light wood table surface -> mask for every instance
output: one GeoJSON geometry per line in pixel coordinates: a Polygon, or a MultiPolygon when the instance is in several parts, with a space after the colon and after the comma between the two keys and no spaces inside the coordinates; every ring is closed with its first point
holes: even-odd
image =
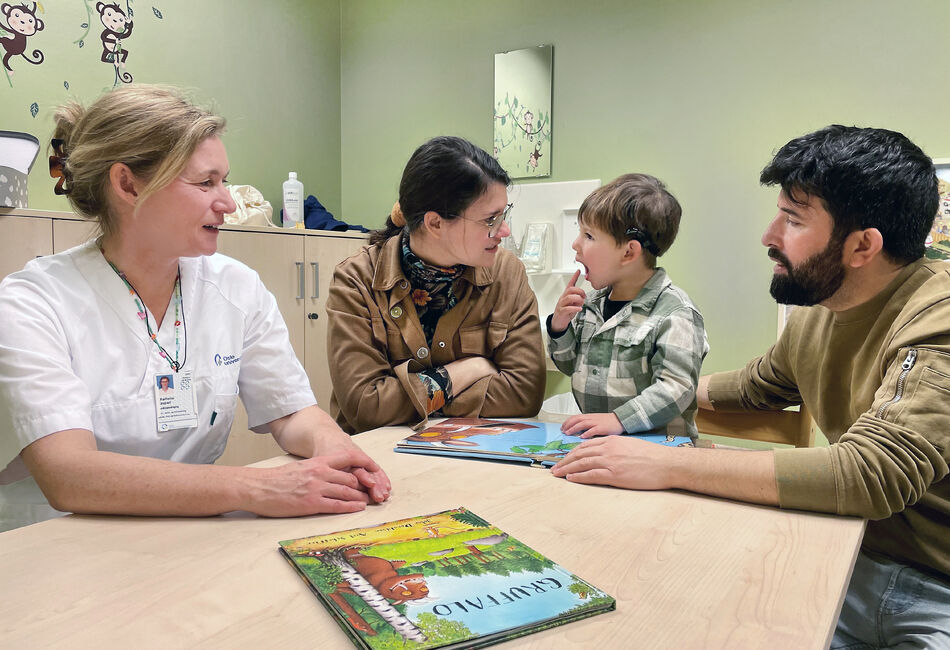
{"type": "MultiPolygon", "coordinates": [[[[211,518],[152,518],[73,515],[0,534],[0,648],[29,648],[351,648],[352,644],[278,551],[278,541],[369,525],[464,506],[616,598],[616,611],[514,640],[498,648],[824,648],[828,645],[865,527],[862,520],[779,510],[676,492],[639,492],[571,484],[541,469],[497,463],[393,453],[393,444],[410,433],[405,427],[388,427],[356,436],[355,440],[383,465],[395,484],[391,501],[356,514],[270,520],[243,513],[211,518]]],[[[283,457],[261,463],[272,465],[288,461],[283,457]]]]}

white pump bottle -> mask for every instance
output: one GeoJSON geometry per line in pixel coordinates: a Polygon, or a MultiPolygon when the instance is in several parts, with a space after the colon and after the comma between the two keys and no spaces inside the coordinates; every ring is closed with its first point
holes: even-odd
{"type": "Polygon", "coordinates": [[[284,182],[282,187],[283,193],[283,227],[288,228],[296,228],[300,229],[304,228],[303,211],[303,202],[304,186],[297,178],[296,172],[290,172],[288,180],[284,182]]]}

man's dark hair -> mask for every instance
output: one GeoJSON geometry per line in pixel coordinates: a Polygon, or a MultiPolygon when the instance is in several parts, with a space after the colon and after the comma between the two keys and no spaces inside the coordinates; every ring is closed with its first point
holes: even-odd
{"type": "Polygon", "coordinates": [[[889,130],[832,125],[792,140],[781,148],[760,175],[760,182],[766,185],[779,184],[792,202],[802,205],[810,195],[820,198],[835,223],[833,237],[844,238],[856,229],[876,228],[882,233],[884,253],[895,263],[908,264],[924,255],[926,237],[937,213],[939,199],[936,174],[932,160],[917,146],[901,133],[889,130]]]}

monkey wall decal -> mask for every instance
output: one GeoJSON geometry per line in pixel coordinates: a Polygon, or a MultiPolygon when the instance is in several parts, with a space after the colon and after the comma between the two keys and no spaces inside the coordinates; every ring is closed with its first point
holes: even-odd
{"type": "Polygon", "coordinates": [[[538,166],[538,162],[540,158],[543,155],[540,151],[541,143],[539,142],[535,147],[533,152],[529,156],[528,163],[532,169],[536,169],[538,166]]]}
{"type": "Polygon", "coordinates": [[[97,2],[96,7],[101,22],[105,28],[100,35],[103,49],[100,61],[115,65],[116,79],[130,84],[133,80],[132,75],[124,71],[120,73],[119,68],[125,68],[125,63],[129,54],[128,49],[123,46],[122,41],[132,35],[133,21],[129,19],[124,11],[114,2],[97,2]]]}
{"type": "Polygon", "coordinates": [[[529,141],[534,141],[534,135],[532,131],[533,127],[533,122],[534,114],[530,110],[526,110],[523,116],[524,126],[524,130],[528,137],[529,141]]]}
{"type": "Polygon", "coordinates": [[[31,53],[33,60],[27,54],[27,38],[44,29],[45,25],[43,21],[36,17],[37,6],[35,1],[31,10],[25,3],[14,5],[6,3],[0,5],[0,12],[4,17],[0,22],[0,27],[9,32],[10,36],[0,36],[0,44],[5,49],[3,64],[11,76],[15,73],[10,65],[10,59],[15,56],[20,56],[29,63],[37,65],[43,62],[45,58],[41,50],[35,48],[31,53]]]}

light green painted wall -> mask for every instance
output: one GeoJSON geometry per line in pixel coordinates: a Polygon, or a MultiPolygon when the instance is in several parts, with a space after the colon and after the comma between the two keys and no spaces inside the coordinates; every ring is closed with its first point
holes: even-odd
{"type": "MultiPolygon", "coordinates": [[[[340,0],[272,0],[265,4],[219,0],[155,0],[151,3],[132,2],[134,29],[126,44],[129,54],[126,65],[136,82],[165,83],[191,89],[200,103],[209,104],[228,119],[229,127],[224,139],[230,158],[232,183],[255,185],[279,211],[281,200],[281,184],[290,170],[297,170],[307,193],[314,193],[334,214],[340,211],[340,0]],[[163,14],[160,20],[152,11],[153,4],[163,14]]],[[[30,207],[69,210],[66,200],[53,195],[46,162],[46,147],[52,128],[52,113],[57,105],[73,96],[87,104],[115,81],[112,65],[100,62],[102,26],[95,11],[95,0],[48,0],[39,16],[47,26],[27,42],[31,49],[38,48],[45,53],[45,62],[34,67],[19,59],[13,59],[14,75],[10,81],[0,72],[0,130],[26,131],[39,137],[43,148],[30,176],[30,207]],[[84,34],[81,24],[88,21],[86,7],[92,9],[91,27],[82,48],[72,42],[84,34]],[[34,119],[28,107],[35,101],[40,111],[34,119]]]]}
{"type": "MultiPolygon", "coordinates": [[[[662,262],[703,311],[712,347],[704,371],[731,369],[764,349],[774,338],[776,308],[766,293],[770,266],[758,239],[774,209],[775,191],[758,187],[757,175],[774,150],[790,138],[832,122],[889,127],[903,131],[934,157],[950,157],[950,132],[944,121],[950,93],[941,65],[950,6],[945,0],[776,0],[772,1],[602,0],[594,4],[564,0],[524,3],[496,0],[274,0],[265,6],[247,2],[160,0],[161,21],[144,5],[137,6],[128,67],[138,81],[168,83],[197,89],[199,99],[212,100],[231,125],[226,138],[234,182],[254,184],[279,208],[281,183],[290,169],[341,219],[379,226],[395,200],[400,172],[412,150],[430,136],[449,133],[464,136],[488,149],[492,142],[493,53],[544,43],[555,45],[552,180],[609,179],[627,171],[644,171],[664,178],[685,208],[680,238],[662,262]]],[[[112,84],[112,68],[100,62],[96,24],[82,50],[72,43],[82,32],[84,3],[44,2],[47,28],[29,41],[48,57],[40,67],[16,61],[12,85],[0,76],[0,129],[29,131],[48,141],[52,108],[71,94],[87,101],[112,84]],[[41,110],[35,119],[28,112],[33,100],[41,110]]],[[[66,210],[66,202],[53,196],[43,151],[31,177],[31,206],[66,210]]]]}
{"type": "Polygon", "coordinates": [[[950,6],[945,0],[828,0],[770,1],[603,0],[593,3],[559,0],[537,3],[484,0],[476,3],[439,0],[351,0],[342,4],[342,139],[343,219],[379,225],[395,199],[401,170],[413,148],[430,136],[451,132],[490,148],[493,53],[543,43],[554,44],[553,163],[551,180],[610,179],[630,170],[652,173],[666,181],[685,207],[681,234],[662,264],[703,310],[712,348],[705,371],[732,369],[766,348],[775,336],[776,307],[767,294],[771,265],[758,239],[774,211],[776,191],[758,187],[758,173],[776,149],[790,138],[833,122],[900,129],[936,158],[950,155],[950,132],[945,121],[950,92],[942,67],[950,6]]]}

